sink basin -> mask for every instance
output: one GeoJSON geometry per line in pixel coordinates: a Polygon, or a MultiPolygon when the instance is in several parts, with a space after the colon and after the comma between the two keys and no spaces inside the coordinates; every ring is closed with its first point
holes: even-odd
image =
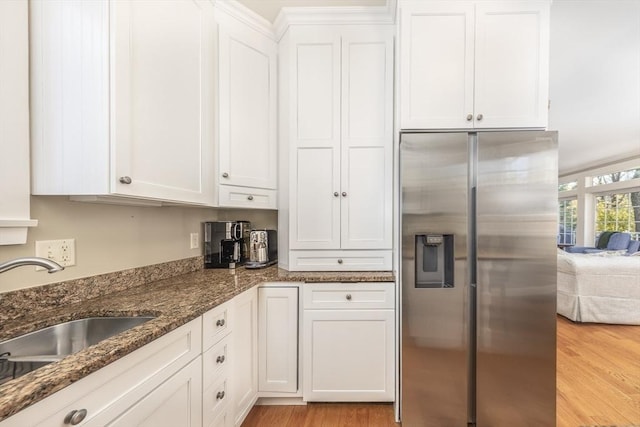
{"type": "Polygon", "coordinates": [[[0,343],[0,383],[24,374],[52,362],[56,361],[124,331],[146,322],[154,318],[150,316],[140,316],[138,317],[92,317],[62,323],[23,335],[0,343]]]}

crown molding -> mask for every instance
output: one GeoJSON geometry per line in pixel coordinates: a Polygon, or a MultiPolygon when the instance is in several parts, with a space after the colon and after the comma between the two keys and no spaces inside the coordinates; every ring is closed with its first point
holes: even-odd
{"type": "Polygon", "coordinates": [[[272,24],[266,19],[247,7],[235,0],[217,0],[214,4],[217,11],[219,11],[247,25],[258,32],[276,41],[276,39],[272,24]]]}
{"type": "Polygon", "coordinates": [[[290,25],[299,25],[372,24],[394,24],[396,12],[397,4],[396,0],[387,0],[387,6],[341,7],[286,7],[282,8],[273,24],[276,40],[280,40],[286,32],[290,25]]]}

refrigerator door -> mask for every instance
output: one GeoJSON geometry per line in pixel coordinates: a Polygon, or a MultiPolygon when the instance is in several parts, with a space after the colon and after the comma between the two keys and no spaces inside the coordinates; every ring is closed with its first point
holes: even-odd
{"type": "Polygon", "coordinates": [[[469,319],[467,258],[468,196],[468,133],[448,133],[430,134],[406,133],[401,136],[400,157],[402,212],[402,265],[401,270],[402,292],[401,417],[403,425],[432,427],[466,426],[468,421],[468,369],[469,319]]]}
{"type": "Polygon", "coordinates": [[[491,132],[478,134],[477,217],[477,300],[477,426],[555,426],[556,265],[557,201],[557,136],[555,132],[526,132],[491,132]]]}

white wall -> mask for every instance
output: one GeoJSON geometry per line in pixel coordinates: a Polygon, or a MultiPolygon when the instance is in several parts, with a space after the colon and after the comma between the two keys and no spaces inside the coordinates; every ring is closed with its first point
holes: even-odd
{"type": "Polygon", "coordinates": [[[247,219],[257,228],[277,228],[277,211],[226,210],[179,207],[131,207],[68,201],[67,197],[32,196],[32,217],[39,219],[39,226],[30,230],[27,245],[0,246],[0,263],[19,256],[35,256],[35,240],[46,240],[70,238],[76,238],[76,266],[72,266],[59,273],[49,274],[44,271],[35,271],[34,267],[20,267],[0,274],[0,293],[12,290],[142,266],[201,255],[202,247],[190,250],[190,233],[200,232],[201,222],[220,219],[247,219]]]}
{"type": "Polygon", "coordinates": [[[640,151],[640,0],[554,0],[551,7],[550,95],[551,103],[549,127],[559,131],[559,166],[561,175],[637,155],[640,151]]]}

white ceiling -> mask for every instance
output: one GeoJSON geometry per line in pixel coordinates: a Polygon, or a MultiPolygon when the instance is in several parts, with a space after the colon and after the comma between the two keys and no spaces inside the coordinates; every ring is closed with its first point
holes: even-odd
{"type": "Polygon", "coordinates": [[[386,6],[386,0],[238,0],[238,2],[251,9],[272,23],[277,16],[282,7],[312,7],[335,6],[386,6]]]}
{"type": "MultiPolygon", "coordinates": [[[[549,129],[559,130],[559,169],[561,175],[618,160],[640,155],[640,0],[554,0],[551,7],[550,108],[549,129]]],[[[237,0],[272,23],[282,7],[325,6],[386,6],[386,0],[237,0]]]]}

